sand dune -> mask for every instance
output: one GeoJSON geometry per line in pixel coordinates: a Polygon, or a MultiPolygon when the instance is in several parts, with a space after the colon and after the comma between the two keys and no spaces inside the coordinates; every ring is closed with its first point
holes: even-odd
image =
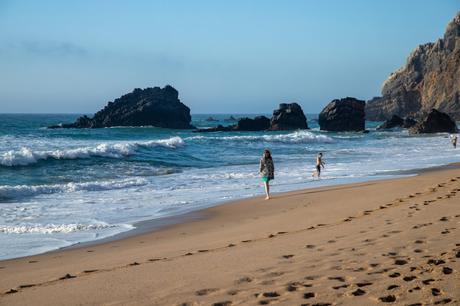
{"type": "Polygon", "coordinates": [[[199,218],[150,233],[97,245],[53,252],[41,255],[0,262],[0,305],[251,305],[419,305],[460,305],[460,169],[444,169],[422,173],[415,177],[307,190],[275,195],[273,200],[267,201],[257,198],[227,204],[201,211],[199,218]]]}

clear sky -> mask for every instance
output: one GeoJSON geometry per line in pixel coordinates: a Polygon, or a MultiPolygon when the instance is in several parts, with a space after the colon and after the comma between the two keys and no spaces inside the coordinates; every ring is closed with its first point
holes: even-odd
{"type": "Polygon", "coordinates": [[[338,0],[270,1],[266,0],[152,1],[59,1],[20,1],[0,0],[0,112],[16,112],[93,113],[113,99],[138,87],[142,88],[170,84],[178,89],[181,100],[191,108],[193,113],[269,113],[281,102],[299,101],[305,112],[319,112],[330,100],[347,96],[367,99],[380,94],[380,85],[389,74],[403,64],[410,51],[420,44],[441,38],[447,24],[460,9],[460,0],[338,0]]]}

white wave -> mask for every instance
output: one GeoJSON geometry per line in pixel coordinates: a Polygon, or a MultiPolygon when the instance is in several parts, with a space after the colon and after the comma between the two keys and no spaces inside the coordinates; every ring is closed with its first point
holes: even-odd
{"type": "Polygon", "coordinates": [[[166,139],[138,142],[101,143],[95,146],[91,146],[67,149],[60,149],[48,151],[33,151],[32,149],[25,147],[17,151],[9,151],[0,155],[0,165],[7,166],[24,166],[36,163],[41,160],[52,159],[82,159],[94,157],[99,157],[120,158],[131,155],[140,147],[153,147],[160,146],[174,148],[184,145],[182,138],[176,136],[166,139]]]}
{"type": "Polygon", "coordinates": [[[130,178],[128,179],[114,180],[77,183],[72,182],[64,184],[24,185],[17,185],[13,186],[5,185],[0,185],[0,199],[8,199],[31,196],[34,196],[42,194],[67,193],[81,191],[100,191],[122,189],[143,186],[149,183],[147,180],[142,178],[130,178]]]}
{"type": "Polygon", "coordinates": [[[287,134],[276,134],[254,135],[223,136],[194,136],[186,138],[190,140],[210,140],[239,141],[261,141],[270,142],[293,143],[332,143],[333,139],[325,135],[317,135],[311,132],[307,131],[297,131],[287,134]]]}
{"type": "Polygon", "coordinates": [[[0,225],[0,233],[9,234],[45,234],[66,233],[86,231],[102,230],[102,229],[118,227],[117,225],[110,225],[106,223],[100,223],[98,224],[51,224],[39,225],[35,224],[25,225],[0,225]]]}

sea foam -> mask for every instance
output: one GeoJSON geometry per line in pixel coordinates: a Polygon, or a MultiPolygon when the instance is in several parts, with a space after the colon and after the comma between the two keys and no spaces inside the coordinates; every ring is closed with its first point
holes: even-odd
{"type": "Polygon", "coordinates": [[[0,225],[0,233],[9,234],[44,234],[67,233],[100,230],[110,228],[118,227],[118,225],[110,225],[106,223],[100,223],[96,224],[49,224],[41,225],[37,224],[23,225],[0,225]]]}
{"type": "Polygon", "coordinates": [[[16,166],[24,166],[34,164],[41,160],[54,159],[83,159],[95,157],[122,158],[134,154],[137,149],[141,147],[154,147],[159,146],[171,148],[176,148],[185,144],[182,138],[176,136],[166,139],[137,142],[135,142],[102,143],[94,146],[90,146],[67,149],[59,149],[47,151],[35,151],[29,148],[24,147],[19,150],[6,152],[0,155],[0,165],[9,167],[16,166]]]}
{"type": "Polygon", "coordinates": [[[35,196],[43,194],[66,193],[81,191],[100,191],[121,189],[144,186],[148,184],[148,180],[141,178],[129,178],[127,179],[112,180],[102,181],[98,181],[78,183],[72,182],[64,184],[54,184],[32,185],[17,185],[13,186],[5,185],[0,185],[0,199],[9,199],[35,196]]]}
{"type": "Polygon", "coordinates": [[[285,134],[279,134],[249,135],[222,136],[194,136],[186,138],[192,140],[211,140],[234,141],[245,141],[254,142],[263,141],[267,142],[288,143],[294,143],[298,144],[307,143],[330,143],[334,142],[333,138],[329,137],[325,135],[317,135],[311,132],[307,131],[296,131],[296,132],[285,134]]]}

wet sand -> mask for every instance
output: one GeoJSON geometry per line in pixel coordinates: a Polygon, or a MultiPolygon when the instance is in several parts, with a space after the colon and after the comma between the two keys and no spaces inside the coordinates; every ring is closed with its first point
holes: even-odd
{"type": "Polygon", "coordinates": [[[272,200],[266,201],[261,197],[229,203],[201,211],[198,217],[151,232],[111,241],[0,262],[0,305],[273,305],[411,305],[460,304],[460,170],[450,168],[424,172],[417,176],[398,179],[311,189],[275,195],[272,200]]]}

